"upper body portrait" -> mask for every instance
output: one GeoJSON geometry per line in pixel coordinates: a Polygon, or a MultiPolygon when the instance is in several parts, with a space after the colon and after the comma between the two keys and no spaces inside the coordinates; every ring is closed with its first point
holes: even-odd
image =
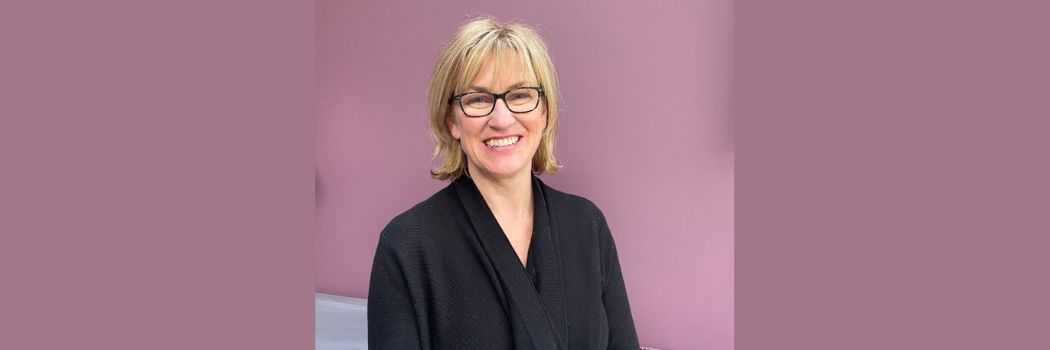
{"type": "Polygon", "coordinates": [[[555,190],[539,179],[538,175],[553,175],[560,167],[553,154],[558,115],[558,89],[553,64],[543,39],[529,27],[483,18],[465,23],[446,44],[438,58],[430,84],[428,100],[430,127],[442,165],[430,172],[435,179],[450,181],[448,186],[392,219],[381,233],[372,268],[368,297],[368,343],[370,349],[638,349],[639,345],[613,238],[602,212],[588,199],[555,190]]]}

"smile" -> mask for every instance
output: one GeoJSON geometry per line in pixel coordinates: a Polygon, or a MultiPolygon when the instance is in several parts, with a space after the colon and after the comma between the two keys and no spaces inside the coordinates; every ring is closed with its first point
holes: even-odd
{"type": "Polygon", "coordinates": [[[521,136],[509,136],[509,137],[494,139],[489,139],[483,142],[489,147],[494,148],[508,147],[516,144],[520,140],[521,136]]]}

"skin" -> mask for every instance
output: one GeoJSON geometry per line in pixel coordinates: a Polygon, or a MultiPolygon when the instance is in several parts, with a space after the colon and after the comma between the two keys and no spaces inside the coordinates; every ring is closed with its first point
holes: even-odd
{"type": "MultiPolygon", "coordinates": [[[[492,113],[486,117],[474,118],[465,116],[457,104],[452,108],[453,112],[449,124],[452,136],[461,141],[462,150],[467,157],[467,165],[470,176],[486,201],[521,261],[524,267],[527,263],[527,255],[532,235],[533,213],[531,171],[532,160],[539,146],[546,123],[546,105],[542,100],[536,109],[527,113],[511,113],[502,99],[498,100],[492,113]],[[491,152],[484,141],[494,137],[520,134],[517,147],[509,152],[491,152]]],[[[518,64],[517,55],[507,55],[501,58],[499,77],[494,75],[494,59],[490,58],[482,67],[477,77],[468,86],[482,88],[494,93],[503,93],[516,84],[528,85],[518,64]]],[[[467,92],[480,90],[468,88],[467,92]]]]}

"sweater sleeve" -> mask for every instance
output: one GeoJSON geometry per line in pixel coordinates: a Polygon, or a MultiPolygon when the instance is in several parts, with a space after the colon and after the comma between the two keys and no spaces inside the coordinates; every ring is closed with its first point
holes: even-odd
{"type": "Polygon", "coordinates": [[[640,348],[629,304],[624,281],[619,262],[616,246],[604,216],[599,210],[597,214],[599,237],[601,244],[603,264],[604,265],[603,302],[609,325],[609,338],[608,349],[627,349],[636,350],[640,348]]]}
{"type": "Polygon", "coordinates": [[[391,237],[384,231],[379,242],[372,267],[369,287],[367,312],[368,344],[368,349],[422,349],[421,340],[416,322],[414,307],[408,290],[402,265],[394,245],[391,241],[391,237]]]}

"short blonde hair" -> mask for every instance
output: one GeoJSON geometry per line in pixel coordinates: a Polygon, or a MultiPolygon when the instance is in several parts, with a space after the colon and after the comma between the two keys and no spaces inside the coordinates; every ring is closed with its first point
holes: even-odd
{"type": "MultiPolygon", "coordinates": [[[[540,144],[532,160],[532,171],[536,174],[555,174],[561,167],[553,155],[558,116],[558,90],[555,71],[546,44],[536,31],[524,25],[513,23],[503,23],[491,17],[482,17],[469,21],[461,26],[444,47],[435,66],[428,93],[428,104],[431,133],[436,143],[433,156],[442,158],[441,166],[430,171],[433,178],[440,180],[454,180],[464,174],[467,168],[467,159],[461,148],[460,141],[452,137],[448,123],[454,112],[449,97],[466,89],[475,78],[488,58],[499,57],[506,53],[517,54],[528,84],[537,84],[544,89],[544,97],[547,120],[540,144]]],[[[498,75],[499,59],[494,61],[494,68],[498,75]]]]}

